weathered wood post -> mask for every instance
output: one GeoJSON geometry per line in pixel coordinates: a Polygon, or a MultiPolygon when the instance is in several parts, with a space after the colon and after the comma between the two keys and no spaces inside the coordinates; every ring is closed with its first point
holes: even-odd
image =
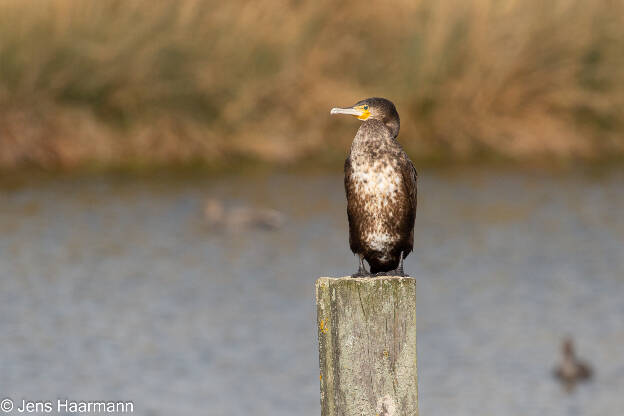
{"type": "Polygon", "coordinates": [[[342,278],[320,277],[316,283],[317,319],[318,328],[322,416],[418,416],[416,334],[416,280],[408,277],[342,278]]]}

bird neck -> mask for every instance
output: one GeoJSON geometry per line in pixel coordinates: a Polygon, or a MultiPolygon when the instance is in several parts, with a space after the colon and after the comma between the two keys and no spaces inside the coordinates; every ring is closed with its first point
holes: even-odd
{"type": "Polygon", "coordinates": [[[374,143],[377,146],[384,142],[391,142],[393,139],[388,129],[380,119],[369,119],[362,122],[359,128],[353,143],[353,145],[360,146],[367,146],[374,143]]]}
{"type": "Polygon", "coordinates": [[[570,358],[573,359],[575,358],[575,353],[574,348],[572,342],[568,342],[565,342],[563,346],[563,353],[564,357],[570,358]]]}
{"type": "Polygon", "coordinates": [[[363,133],[364,136],[368,136],[369,139],[378,139],[387,135],[379,133],[382,131],[387,131],[392,139],[396,139],[398,135],[400,125],[398,119],[391,119],[385,120],[375,119],[370,119],[363,121],[357,133],[363,133]]]}
{"type": "Polygon", "coordinates": [[[396,139],[398,135],[400,127],[400,121],[398,117],[389,117],[382,120],[382,121],[386,127],[387,127],[390,132],[391,136],[396,139]]]}

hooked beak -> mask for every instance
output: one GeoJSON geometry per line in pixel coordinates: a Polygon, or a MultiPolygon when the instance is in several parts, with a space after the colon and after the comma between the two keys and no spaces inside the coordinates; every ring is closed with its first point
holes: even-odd
{"type": "Polygon", "coordinates": [[[341,114],[352,115],[357,117],[361,117],[364,113],[364,110],[352,108],[353,107],[349,108],[332,108],[330,112],[330,114],[334,115],[335,114],[341,114]]]}

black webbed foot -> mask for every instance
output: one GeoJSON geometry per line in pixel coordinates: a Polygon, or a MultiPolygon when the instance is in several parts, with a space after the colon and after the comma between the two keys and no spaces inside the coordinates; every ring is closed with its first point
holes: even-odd
{"type": "Polygon", "coordinates": [[[404,273],[404,271],[398,269],[394,269],[386,272],[379,272],[372,274],[371,275],[371,276],[376,277],[389,276],[410,277],[408,274],[404,273]]]}

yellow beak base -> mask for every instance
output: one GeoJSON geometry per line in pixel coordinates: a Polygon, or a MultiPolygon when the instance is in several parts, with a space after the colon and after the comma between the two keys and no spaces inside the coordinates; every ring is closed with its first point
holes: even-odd
{"type": "Polygon", "coordinates": [[[364,110],[364,111],[361,116],[356,117],[361,120],[365,120],[369,118],[370,116],[370,112],[368,110],[364,110]]]}

